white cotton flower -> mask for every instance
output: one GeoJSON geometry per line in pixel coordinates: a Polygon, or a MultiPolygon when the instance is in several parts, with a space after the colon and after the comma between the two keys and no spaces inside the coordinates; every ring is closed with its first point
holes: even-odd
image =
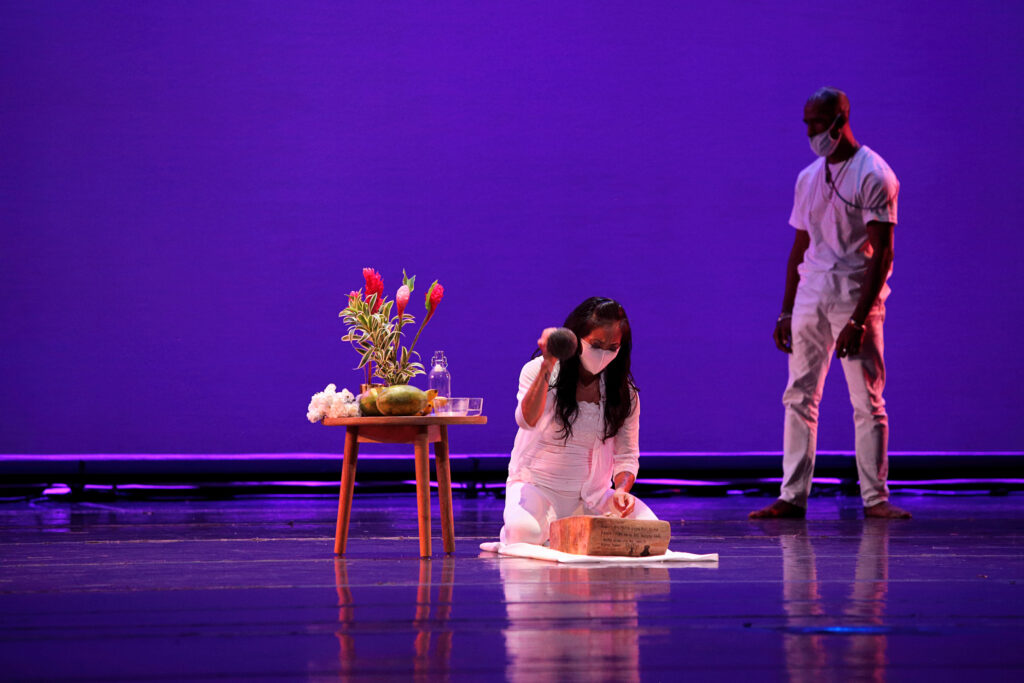
{"type": "Polygon", "coordinates": [[[350,392],[343,390],[342,392],[328,395],[329,404],[327,415],[332,418],[341,417],[349,417],[358,415],[358,405],[354,402],[354,398],[350,392]]]}
{"type": "Polygon", "coordinates": [[[311,400],[307,408],[306,418],[312,423],[318,422],[323,418],[323,414],[320,410],[315,397],[311,400]]]}
{"type": "Polygon", "coordinates": [[[335,383],[329,383],[324,390],[313,395],[307,408],[307,419],[312,423],[318,422],[326,417],[333,418],[359,416],[359,411],[355,396],[347,389],[343,389],[338,393],[335,383]]]}
{"type": "Polygon", "coordinates": [[[331,418],[347,417],[347,408],[348,404],[341,400],[341,396],[338,394],[334,394],[331,398],[330,404],[327,410],[327,416],[331,418]]]}
{"type": "MultiPolygon", "coordinates": [[[[307,408],[307,419],[313,423],[320,421],[326,414],[331,404],[331,400],[326,392],[319,392],[313,395],[307,408]]],[[[329,385],[329,388],[334,385],[329,385]]]]}

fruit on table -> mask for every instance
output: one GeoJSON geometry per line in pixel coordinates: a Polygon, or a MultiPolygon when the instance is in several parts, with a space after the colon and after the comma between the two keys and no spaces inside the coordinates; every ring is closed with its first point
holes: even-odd
{"type": "Polygon", "coordinates": [[[425,409],[429,402],[427,393],[410,385],[395,385],[383,388],[379,393],[376,400],[376,407],[383,416],[407,416],[416,415],[425,409]]]}
{"type": "Polygon", "coordinates": [[[437,395],[437,390],[431,389],[426,392],[427,399],[427,403],[425,407],[417,414],[420,416],[425,416],[430,414],[433,410],[433,404],[435,399],[437,395]]]}
{"type": "Polygon", "coordinates": [[[377,406],[377,401],[379,394],[385,387],[372,387],[361,394],[357,397],[361,416],[380,416],[381,414],[377,406]]]}

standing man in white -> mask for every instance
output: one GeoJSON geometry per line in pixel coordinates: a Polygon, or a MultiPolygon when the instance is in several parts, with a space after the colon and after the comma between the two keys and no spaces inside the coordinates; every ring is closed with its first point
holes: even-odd
{"type": "Polygon", "coordinates": [[[909,518],[911,514],[888,503],[887,417],[884,399],[883,321],[893,258],[893,229],[897,221],[898,179],[880,155],[855,140],[849,123],[850,103],[844,92],[831,88],[821,88],[805,104],[804,117],[811,148],[820,158],[799,173],[790,223],[795,230],[795,240],[789,257],[783,306],[773,335],[776,346],[789,355],[789,381],[782,400],[785,407],[783,479],[779,500],[750,514],[751,518],[805,518],[815,460],[818,408],[833,349],[841,360],[854,411],[856,460],[866,517],[909,518]]]}

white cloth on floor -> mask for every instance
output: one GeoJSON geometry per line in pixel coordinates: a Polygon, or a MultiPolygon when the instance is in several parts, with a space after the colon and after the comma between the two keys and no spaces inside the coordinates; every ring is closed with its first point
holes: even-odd
{"type": "Polygon", "coordinates": [[[643,557],[613,556],[597,556],[573,554],[552,549],[544,546],[527,543],[513,543],[487,542],[479,544],[481,550],[502,555],[563,563],[618,564],[642,564],[656,562],[697,562],[705,564],[717,563],[719,558],[718,553],[704,554],[694,554],[669,550],[663,555],[655,555],[643,557]]]}

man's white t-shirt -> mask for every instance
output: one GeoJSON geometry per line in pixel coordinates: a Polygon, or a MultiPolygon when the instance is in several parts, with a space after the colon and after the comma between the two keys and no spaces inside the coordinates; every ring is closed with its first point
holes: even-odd
{"type": "MultiPolygon", "coordinates": [[[[899,182],[888,164],[867,146],[862,145],[848,161],[829,165],[833,182],[841,198],[826,181],[825,158],[819,158],[801,171],[796,182],[794,204],[789,223],[792,227],[809,232],[810,244],[799,267],[800,278],[798,301],[825,297],[854,302],[858,299],[872,250],[868,237],[867,224],[872,221],[896,223],[899,182]]],[[[888,295],[889,288],[885,285],[878,298],[883,302],[888,295]]]]}

